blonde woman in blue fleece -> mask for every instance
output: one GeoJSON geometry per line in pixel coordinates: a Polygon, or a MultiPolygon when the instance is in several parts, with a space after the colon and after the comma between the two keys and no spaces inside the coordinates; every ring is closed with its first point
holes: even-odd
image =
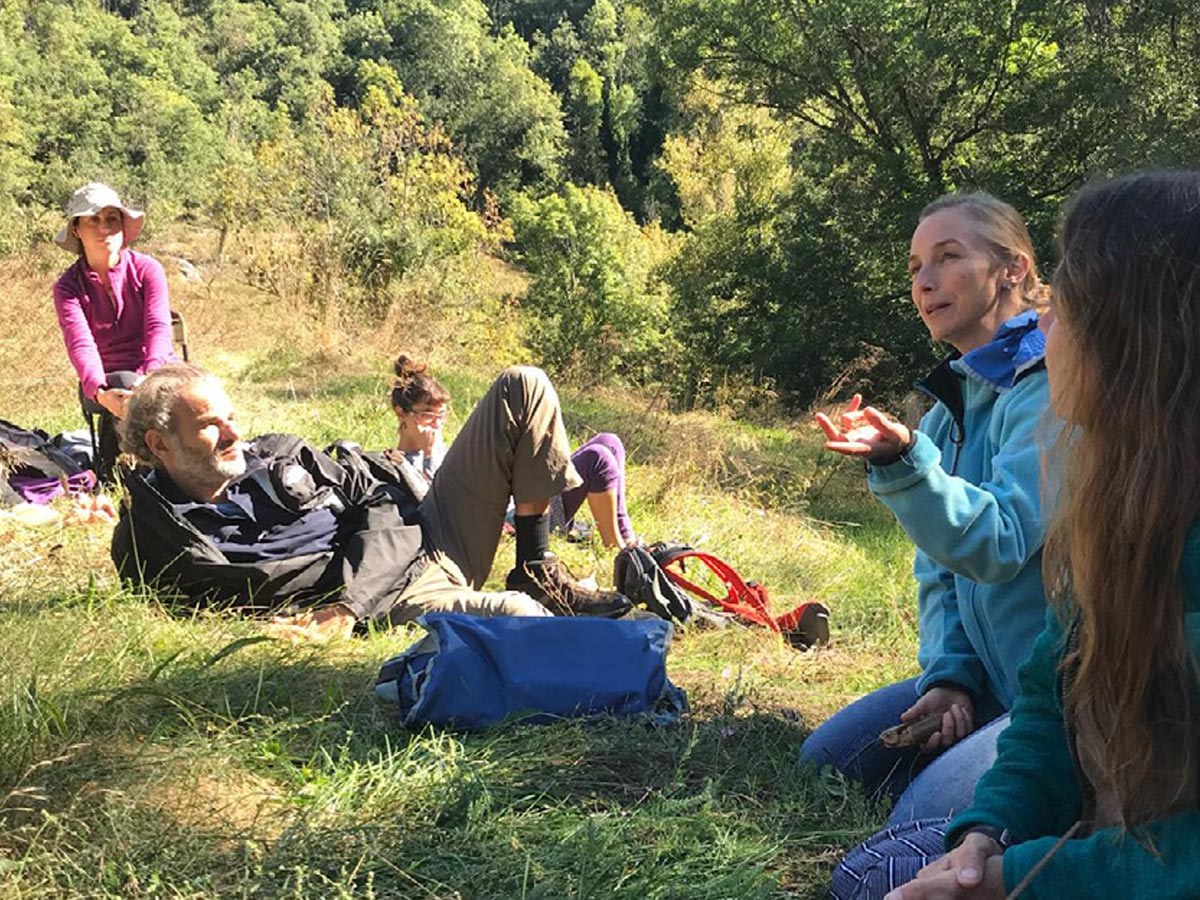
{"type": "Polygon", "coordinates": [[[947,815],[968,806],[975,782],[994,760],[996,739],[1017,691],[1016,672],[1040,630],[1045,608],[1041,574],[1043,534],[1036,432],[1048,409],[1045,344],[1031,300],[1040,290],[1032,241],[1015,209],[984,193],[948,195],[924,208],[912,238],[908,263],[913,302],[933,338],[953,346],[954,353],[918,385],[936,402],[915,431],[855,397],[837,424],[819,414],[829,450],[866,460],[870,490],[891,509],[916,546],[914,572],[918,584],[920,677],[878,689],[837,713],[815,731],[801,747],[801,761],[835,770],[864,784],[870,794],[896,799],[892,822],[947,815]],[[902,723],[913,723],[940,715],[940,725],[922,746],[899,751],[881,746],[880,731],[902,723]]]}
{"type": "Polygon", "coordinates": [[[834,873],[833,900],[1002,900],[1019,892],[1022,900],[1196,900],[1200,895],[1200,459],[1200,220],[1200,171],[1140,173],[1089,186],[1069,202],[1058,231],[1062,260],[1055,274],[1052,307],[1045,321],[1051,402],[1068,427],[1061,440],[1048,445],[1048,467],[1062,478],[1048,529],[1045,562],[1051,605],[1043,632],[1021,670],[1021,688],[995,764],[979,781],[971,807],[952,821],[915,822],[883,832],[850,853],[834,873]]]}

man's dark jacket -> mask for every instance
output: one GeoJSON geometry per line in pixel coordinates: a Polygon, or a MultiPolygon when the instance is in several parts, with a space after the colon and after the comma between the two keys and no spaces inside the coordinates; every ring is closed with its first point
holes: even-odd
{"type": "Polygon", "coordinates": [[[335,444],[336,459],[293,436],[272,433],[249,442],[246,453],[263,461],[277,498],[297,514],[325,505],[336,512],[337,532],[333,550],[258,562],[232,562],[203,534],[177,512],[141,470],[128,471],[123,478],[128,496],[113,536],[111,555],[121,577],[179,593],[190,605],[225,605],[264,611],[337,600],[347,605],[359,619],[383,618],[427,563],[416,493],[396,467],[380,456],[363,454],[354,445],[335,444]]]}

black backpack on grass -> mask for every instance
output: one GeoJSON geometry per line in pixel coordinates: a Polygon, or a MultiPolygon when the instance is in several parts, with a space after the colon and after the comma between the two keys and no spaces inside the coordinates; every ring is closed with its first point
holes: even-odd
{"type": "Polygon", "coordinates": [[[694,599],[675,584],[645,547],[630,545],[620,550],[614,561],[614,588],[635,603],[644,605],[648,611],[662,618],[682,624],[691,623],[710,627],[723,628],[731,621],[730,617],[694,599]]]}
{"type": "MultiPolygon", "coordinates": [[[[66,479],[71,490],[88,489],[91,485],[90,476],[83,477],[84,470],[70,454],[56,446],[47,433],[39,429],[26,429],[0,418],[0,506],[14,505],[24,499],[8,482],[10,476],[22,476],[33,479],[52,481],[66,479]]],[[[62,489],[55,487],[46,496],[56,495],[62,489]]]]}
{"type": "Polygon", "coordinates": [[[665,618],[669,617],[681,622],[691,619],[722,626],[730,621],[764,627],[778,634],[794,648],[804,650],[829,641],[828,609],[817,601],[808,601],[779,616],[772,612],[766,587],[757,581],[744,579],[729,563],[710,553],[676,542],[658,542],[645,548],[627,548],[619,554],[614,567],[614,577],[618,588],[630,598],[644,602],[648,609],[665,618]],[[690,561],[697,564],[719,583],[724,591],[713,592],[688,574],[684,566],[690,561]],[[679,616],[676,611],[691,607],[686,616],[679,616]]]}

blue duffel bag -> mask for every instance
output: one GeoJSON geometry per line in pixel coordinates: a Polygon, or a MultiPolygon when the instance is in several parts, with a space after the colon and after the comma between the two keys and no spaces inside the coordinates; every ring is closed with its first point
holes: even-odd
{"type": "Polygon", "coordinates": [[[674,626],[663,620],[613,620],[577,617],[477,617],[456,613],[429,613],[417,620],[428,632],[423,639],[383,665],[375,689],[379,698],[399,706],[401,724],[412,730],[428,724],[476,732],[503,723],[546,723],[557,719],[599,715],[644,715],[660,725],[675,721],[687,707],[685,693],[669,682],[664,663],[674,626]]]}

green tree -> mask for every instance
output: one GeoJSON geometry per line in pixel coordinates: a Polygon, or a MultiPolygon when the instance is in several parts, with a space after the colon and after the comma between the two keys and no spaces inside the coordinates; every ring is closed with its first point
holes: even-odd
{"type": "Polygon", "coordinates": [[[524,305],[531,324],[529,344],[538,360],[557,373],[598,379],[610,374],[643,382],[662,375],[672,364],[677,350],[667,322],[668,300],[653,272],[670,252],[670,239],[654,225],[642,230],[609,190],[567,184],[561,192],[537,200],[521,195],[514,199],[512,213],[516,255],[533,277],[524,305]]]}
{"type": "MultiPolygon", "coordinates": [[[[819,0],[782,6],[769,0],[653,0],[665,49],[678,84],[698,69],[744,104],[768,109],[795,129],[791,196],[745,221],[740,212],[725,227],[765,235],[745,242],[744,254],[728,244],[706,272],[687,264],[676,270],[676,287],[694,316],[711,307],[746,324],[764,322],[773,339],[772,352],[757,356],[765,372],[806,402],[864,355],[863,345],[886,349],[870,381],[878,389],[897,389],[935,354],[918,327],[901,327],[908,290],[903,265],[908,237],[920,207],[944,191],[964,187],[986,187],[1025,213],[1044,257],[1048,257],[1054,220],[1063,197],[1087,178],[1113,170],[1172,162],[1196,143],[1196,78],[1182,86],[1170,70],[1196,47],[1197,14],[1177,4],[1089,3],[1066,0],[952,0],[934,5],[899,0],[819,0]],[[827,337],[811,337],[807,323],[823,321],[827,337]]],[[[711,346],[714,359],[744,365],[754,352],[731,330],[711,346]]]]}
{"type": "Polygon", "coordinates": [[[566,175],[572,182],[612,186],[624,205],[645,221],[659,216],[665,201],[667,217],[673,220],[672,197],[656,183],[655,161],[674,116],[674,107],[664,93],[657,59],[654,22],[640,6],[626,0],[591,0],[583,4],[567,4],[548,23],[539,8],[520,3],[511,7],[512,23],[519,33],[529,33],[534,50],[533,67],[563,99],[571,152],[566,175]],[[601,103],[598,109],[592,101],[598,82],[601,103]],[[531,27],[540,22],[541,30],[531,27]]]}
{"type": "Polygon", "coordinates": [[[418,99],[428,117],[442,122],[477,175],[480,187],[506,191],[530,184],[555,184],[565,147],[561,105],[547,83],[530,69],[531,54],[527,43],[509,27],[493,35],[486,7],[478,0],[373,0],[353,7],[355,18],[378,17],[389,36],[385,59],[401,74],[406,90],[418,99]]]}
{"type": "Polygon", "coordinates": [[[571,172],[591,184],[603,183],[606,175],[604,152],[601,143],[601,133],[604,122],[604,105],[603,82],[600,76],[588,61],[582,57],[576,59],[570,70],[565,105],[570,132],[571,158],[571,172]]]}
{"type": "Polygon", "coordinates": [[[24,26],[16,56],[18,68],[11,95],[17,130],[33,165],[23,190],[32,202],[58,207],[75,187],[86,180],[104,180],[168,218],[182,211],[200,209],[207,199],[217,137],[205,113],[217,105],[215,83],[192,44],[178,37],[184,32],[177,16],[167,5],[148,0],[143,6],[143,17],[134,23],[103,11],[93,3],[72,4],[58,0],[10,0],[9,9],[18,9],[24,26]]]}
{"type": "Polygon", "coordinates": [[[392,298],[389,288],[394,281],[489,243],[493,238],[481,216],[469,207],[474,180],[441,128],[427,124],[414,98],[404,92],[392,67],[364,61],[357,72],[358,108],[337,106],[328,87],[296,130],[284,128],[255,148],[249,176],[238,158],[222,170],[222,214],[231,218],[224,225],[243,224],[274,231],[272,239],[254,248],[253,272],[266,288],[280,293],[303,292],[320,308],[357,307],[373,318],[385,312],[392,298]]]}

